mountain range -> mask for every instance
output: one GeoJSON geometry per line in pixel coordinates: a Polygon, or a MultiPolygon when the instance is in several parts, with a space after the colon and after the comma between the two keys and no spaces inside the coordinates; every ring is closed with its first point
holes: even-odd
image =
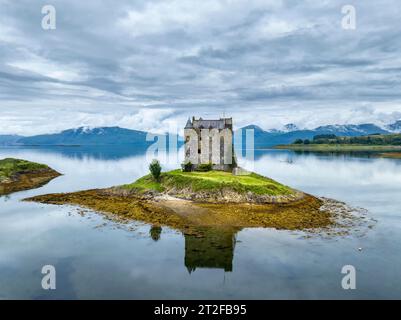
{"type": "Polygon", "coordinates": [[[387,128],[390,132],[397,133],[401,133],[401,120],[399,120],[394,123],[386,126],[386,130],[387,128]]]}
{"type": "Polygon", "coordinates": [[[105,127],[93,128],[81,127],[79,128],[66,130],[56,134],[47,134],[20,138],[17,142],[18,144],[27,145],[96,145],[101,144],[105,145],[112,144],[137,144],[146,142],[146,132],[121,128],[119,127],[105,127]]]}
{"type": "MultiPolygon", "coordinates": [[[[252,125],[247,126],[241,129],[253,129],[254,131],[254,142],[255,148],[260,148],[269,147],[280,144],[287,144],[292,143],[297,139],[313,139],[314,135],[329,134],[334,134],[338,136],[360,136],[372,134],[389,134],[393,132],[379,127],[373,124],[347,125],[331,125],[321,126],[314,129],[299,129],[294,125],[289,124],[285,126],[284,130],[270,129],[272,130],[264,130],[258,126],[252,125]]],[[[245,130],[242,131],[243,141],[245,141],[245,130]]]]}
{"type": "Polygon", "coordinates": [[[135,144],[150,144],[154,141],[146,141],[147,132],[116,127],[105,127],[93,128],[81,127],[79,128],[65,130],[59,133],[39,135],[27,137],[11,135],[0,135],[0,145],[40,146],[63,145],[112,145],[135,144]]]}
{"type": "Polygon", "coordinates": [[[0,135],[0,146],[3,145],[12,145],[17,143],[19,139],[23,138],[22,136],[16,135],[0,135]]]}
{"type": "MultiPolygon", "coordinates": [[[[93,128],[81,127],[79,128],[65,130],[59,133],[39,135],[27,137],[15,135],[0,135],[0,145],[17,145],[21,146],[34,145],[42,146],[67,145],[122,145],[126,144],[145,145],[153,143],[153,141],[146,141],[147,132],[116,127],[105,127],[93,128]]],[[[401,120],[382,128],[374,124],[346,125],[331,125],[321,126],[314,129],[299,129],[295,124],[289,124],[280,129],[265,130],[255,125],[249,125],[240,129],[254,129],[254,142],[256,148],[261,148],[273,146],[279,144],[286,144],[294,142],[297,139],[313,139],[314,136],[320,134],[334,134],[338,136],[359,136],[371,134],[388,134],[401,131],[401,120]]],[[[245,130],[242,130],[243,140],[245,142],[245,130]]]]}

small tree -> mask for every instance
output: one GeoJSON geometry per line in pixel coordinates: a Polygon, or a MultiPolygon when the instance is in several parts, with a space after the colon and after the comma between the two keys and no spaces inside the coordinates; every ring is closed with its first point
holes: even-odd
{"type": "Polygon", "coordinates": [[[161,169],[161,168],[160,164],[158,160],[154,159],[149,166],[149,169],[153,177],[156,181],[160,181],[161,169]]]}
{"type": "Polygon", "coordinates": [[[294,143],[295,144],[303,144],[303,140],[301,139],[296,139],[294,143]]]}
{"type": "Polygon", "coordinates": [[[193,167],[192,163],[190,162],[192,161],[187,161],[189,162],[184,162],[182,165],[183,172],[191,172],[193,167]]]}
{"type": "Polygon", "coordinates": [[[204,164],[199,164],[197,168],[196,167],[196,171],[205,172],[211,171],[212,169],[212,163],[206,163],[204,164]]]}

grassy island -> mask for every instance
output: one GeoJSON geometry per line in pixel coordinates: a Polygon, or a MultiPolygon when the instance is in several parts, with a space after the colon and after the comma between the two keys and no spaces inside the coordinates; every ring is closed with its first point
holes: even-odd
{"type": "Polygon", "coordinates": [[[234,175],[229,172],[218,171],[200,172],[184,172],[180,170],[175,170],[161,174],[160,181],[155,181],[151,175],[144,176],[133,183],[120,187],[126,190],[131,190],[143,193],[152,192],[152,191],[165,193],[180,198],[205,202],[274,202],[274,198],[275,200],[287,198],[289,199],[296,194],[296,191],[273,180],[255,173],[250,173],[246,175],[234,175]]]}
{"type": "MultiPolygon", "coordinates": [[[[338,225],[335,218],[336,214],[329,209],[324,200],[291,188],[266,177],[253,173],[246,175],[237,176],[227,172],[216,171],[202,172],[183,172],[179,170],[174,170],[169,172],[162,173],[157,180],[150,175],[145,176],[130,184],[103,189],[98,189],[62,194],[51,194],[33,197],[24,200],[56,205],[71,204],[92,209],[118,219],[142,221],[157,226],[168,226],[181,231],[186,234],[192,234],[203,228],[233,228],[237,230],[246,227],[269,227],[278,229],[297,230],[324,228],[338,225]]],[[[337,211],[343,214],[346,210],[337,211]]]]}
{"type": "Polygon", "coordinates": [[[0,195],[5,195],[13,192],[31,189],[39,187],[47,183],[54,178],[60,175],[60,174],[46,165],[19,159],[8,158],[0,160],[0,195]]]}

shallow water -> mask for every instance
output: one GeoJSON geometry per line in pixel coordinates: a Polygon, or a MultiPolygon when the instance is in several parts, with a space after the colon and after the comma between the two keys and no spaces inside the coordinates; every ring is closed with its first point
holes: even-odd
{"type": "MultiPolygon", "coordinates": [[[[16,157],[47,164],[64,175],[38,189],[16,193],[0,199],[0,298],[70,299],[83,298],[202,298],[286,299],[337,298],[400,298],[401,291],[401,160],[345,155],[296,154],[285,150],[256,151],[254,167],[245,161],[239,164],[284,183],[312,194],[336,199],[368,210],[368,215],[377,220],[376,225],[362,234],[356,233],[349,236],[329,239],[320,237],[306,238],[299,232],[279,231],[272,229],[243,229],[237,233],[211,234],[202,239],[189,237],[168,228],[156,229],[146,224],[136,223],[121,225],[93,212],[82,213],[76,208],[69,206],[53,206],[19,201],[24,198],[41,194],[99,188],[131,182],[147,172],[147,162],[143,151],[134,147],[56,147],[52,148],[0,148],[0,157],[16,157]],[[41,288],[41,267],[49,264],[55,266],[57,273],[57,290],[46,291],[41,288]],[[354,265],[357,271],[357,290],[343,290],[341,268],[345,265],[354,265]]],[[[168,169],[177,168],[180,158],[164,167],[168,169]]]]}

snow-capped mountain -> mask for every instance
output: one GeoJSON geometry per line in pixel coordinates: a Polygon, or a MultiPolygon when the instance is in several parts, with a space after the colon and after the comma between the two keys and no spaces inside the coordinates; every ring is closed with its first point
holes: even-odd
{"type": "MultiPolygon", "coordinates": [[[[95,128],[85,127],[81,127],[73,129],[65,130],[59,133],[53,134],[49,134],[26,137],[7,135],[0,136],[0,145],[103,145],[140,144],[145,145],[151,143],[146,141],[147,132],[121,128],[119,127],[99,127],[95,128]]],[[[401,120],[382,128],[372,123],[356,125],[352,124],[342,125],[330,125],[322,126],[312,129],[300,129],[294,124],[288,124],[281,129],[275,129],[265,130],[256,125],[249,125],[240,129],[254,129],[254,135],[255,147],[263,147],[291,143],[298,139],[313,139],[314,135],[325,134],[334,134],[338,136],[359,136],[371,134],[388,134],[394,132],[401,132],[401,120]]],[[[245,131],[243,131],[244,137],[245,140],[245,131]]]]}
{"type": "Polygon", "coordinates": [[[339,136],[343,135],[344,136],[351,136],[364,135],[373,134],[377,133],[384,134],[388,133],[388,131],[383,129],[376,125],[372,123],[368,124],[352,125],[354,124],[346,125],[331,125],[321,126],[314,129],[315,131],[319,131],[321,132],[334,134],[339,136]]]}
{"type": "Polygon", "coordinates": [[[288,128],[293,130],[289,131],[279,130],[264,130],[257,126],[253,125],[247,126],[247,128],[255,128],[254,143],[256,148],[260,148],[272,146],[280,144],[287,144],[292,143],[297,139],[313,139],[314,135],[327,134],[334,134],[338,136],[360,136],[372,134],[389,134],[390,132],[381,128],[374,124],[366,124],[354,125],[330,125],[322,126],[312,129],[297,129],[293,126],[289,125],[288,128]]]}
{"type": "Polygon", "coordinates": [[[39,135],[30,137],[22,138],[18,140],[18,144],[29,145],[97,145],[120,144],[127,144],[146,143],[146,132],[121,128],[119,127],[101,127],[97,128],[81,127],[80,128],[70,129],[54,134],[39,135]]]}
{"type": "Polygon", "coordinates": [[[399,120],[397,121],[392,124],[387,125],[386,128],[388,130],[391,132],[396,133],[401,133],[401,120],[399,120]]]}

